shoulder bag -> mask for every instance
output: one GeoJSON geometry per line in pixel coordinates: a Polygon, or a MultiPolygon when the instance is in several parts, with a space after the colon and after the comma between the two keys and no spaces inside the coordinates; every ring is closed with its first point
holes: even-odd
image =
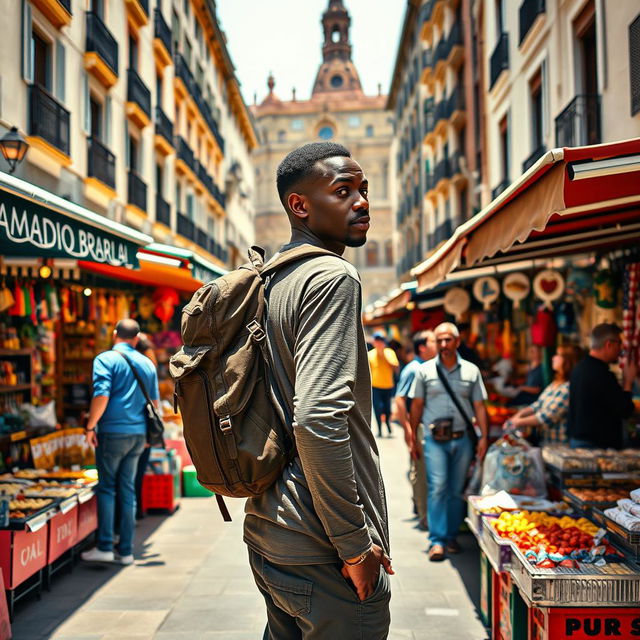
{"type": "Polygon", "coordinates": [[[128,356],[120,351],[114,350],[125,359],[131,370],[145,398],[147,442],[150,446],[158,448],[165,448],[164,435],[164,426],[161,418],[147,391],[147,390],[139,374],[128,356]]]}

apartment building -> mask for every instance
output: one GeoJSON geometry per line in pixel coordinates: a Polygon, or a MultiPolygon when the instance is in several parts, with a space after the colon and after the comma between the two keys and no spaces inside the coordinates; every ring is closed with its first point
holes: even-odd
{"type": "Polygon", "coordinates": [[[478,205],[476,194],[478,133],[480,122],[477,108],[477,77],[472,36],[471,7],[468,0],[408,0],[407,7],[387,106],[395,112],[394,160],[396,195],[396,239],[398,250],[397,273],[401,280],[409,279],[409,269],[449,236],[457,225],[469,217],[478,205]]]}
{"type": "Polygon", "coordinates": [[[478,31],[478,50],[486,81],[485,107],[486,125],[484,136],[486,151],[483,162],[483,205],[495,198],[551,148],[597,144],[640,136],[640,6],[636,0],[524,0],[520,2],[501,0],[483,0],[474,3],[473,11],[478,31]]]}
{"type": "Polygon", "coordinates": [[[232,265],[253,239],[253,176],[250,153],[258,145],[251,115],[244,104],[217,19],[214,0],[17,0],[3,4],[5,35],[0,43],[0,123],[5,129],[16,125],[31,147],[15,175],[107,217],[151,235],[157,241],[194,250],[219,265],[232,265]]]}

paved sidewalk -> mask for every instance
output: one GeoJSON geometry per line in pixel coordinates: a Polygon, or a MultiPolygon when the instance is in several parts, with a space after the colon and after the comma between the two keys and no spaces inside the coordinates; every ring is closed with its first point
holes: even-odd
{"type": "MultiPolygon", "coordinates": [[[[181,508],[172,517],[150,516],[143,520],[137,532],[136,564],[127,568],[77,565],[72,574],[55,577],[51,593],[45,592],[41,601],[29,601],[17,606],[13,629],[15,640],[32,640],[50,638],[57,640],[260,640],[265,622],[263,603],[255,587],[248,567],[246,550],[241,540],[242,501],[229,501],[233,524],[223,523],[213,499],[183,499],[181,508]]],[[[478,592],[478,558],[475,543],[469,534],[460,537],[465,553],[442,563],[429,563],[426,556],[426,536],[414,528],[416,522],[410,518],[409,486],[406,479],[407,455],[401,432],[396,430],[395,437],[379,440],[390,509],[393,565],[397,574],[392,579],[392,639],[484,640],[487,636],[478,618],[473,602],[478,592]]]]}

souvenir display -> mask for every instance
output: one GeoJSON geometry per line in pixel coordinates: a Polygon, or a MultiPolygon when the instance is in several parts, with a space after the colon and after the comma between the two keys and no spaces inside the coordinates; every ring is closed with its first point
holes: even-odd
{"type": "Polygon", "coordinates": [[[549,269],[540,272],[536,275],[533,281],[533,289],[536,297],[543,301],[546,308],[551,309],[553,302],[557,300],[563,295],[565,285],[563,276],[558,271],[549,269]]]}
{"type": "Polygon", "coordinates": [[[519,308],[521,301],[527,298],[531,290],[531,286],[530,281],[526,274],[519,272],[508,274],[503,281],[502,288],[504,295],[509,299],[513,301],[515,310],[519,308]]]}
{"type": "Polygon", "coordinates": [[[482,303],[485,310],[488,310],[493,302],[497,300],[500,294],[500,286],[498,280],[491,276],[483,277],[476,280],[473,287],[473,293],[475,298],[482,303]]]}
{"type": "Polygon", "coordinates": [[[464,289],[460,287],[454,287],[449,289],[445,295],[443,304],[446,312],[454,316],[458,322],[469,309],[471,301],[469,293],[464,289]]]}

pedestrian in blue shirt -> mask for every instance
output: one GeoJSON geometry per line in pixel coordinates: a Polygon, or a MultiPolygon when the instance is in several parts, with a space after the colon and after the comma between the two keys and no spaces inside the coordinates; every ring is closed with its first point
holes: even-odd
{"type": "Polygon", "coordinates": [[[136,351],[140,328],[136,320],[124,319],[117,323],[114,333],[114,346],[112,350],[101,353],[95,358],[93,366],[93,397],[91,402],[86,437],[89,444],[96,448],[96,463],[99,479],[97,490],[98,504],[98,528],[97,547],[82,554],[82,558],[87,561],[133,563],[133,543],[136,504],[135,479],[138,460],[146,444],[146,420],[144,395],[130,368],[127,358],[135,368],[143,382],[151,399],[157,407],[159,394],[156,369],[150,359],[136,351]],[[120,508],[120,540],[115,553],[113,540],[116,493],[120,508]]]}

